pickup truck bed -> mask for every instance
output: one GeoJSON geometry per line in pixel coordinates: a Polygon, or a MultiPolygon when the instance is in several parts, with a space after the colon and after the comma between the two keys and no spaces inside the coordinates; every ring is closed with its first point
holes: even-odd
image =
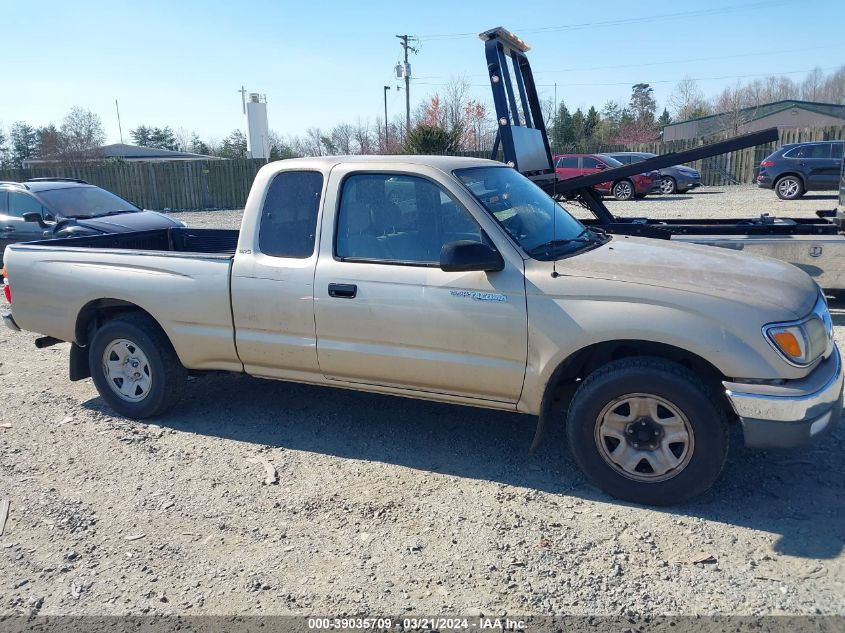
{"type": "Polygon", "coordinates": [[[56,239],[45,241],[30,242],[34,245],[61,246],[80,248],[111,249],[153,251],[165,251],[183,254],[190,253],[234,256],[239,236],[239,229],[201,229],[177,227],[173,228],[116,234],[112,234],[56,239]]]}

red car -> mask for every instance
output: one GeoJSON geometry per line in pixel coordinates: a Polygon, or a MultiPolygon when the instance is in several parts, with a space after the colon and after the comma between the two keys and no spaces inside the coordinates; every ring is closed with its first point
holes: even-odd
{"type": "MultiPolygon", "coordinates": [[[[567,179],[579,176],[593,174],[599,171],[623,166],[622,163],[610,157],[591,154],[563,154],[553,156],[556,172],[561,179],[567,179]]],[[[659,172],[654,171],[611,182],[606,182],[595,185],[594,189],[603,194],[611,194],[618,200],[630,200],[634,198],[642,198],[660,185],[659,172]]]]}

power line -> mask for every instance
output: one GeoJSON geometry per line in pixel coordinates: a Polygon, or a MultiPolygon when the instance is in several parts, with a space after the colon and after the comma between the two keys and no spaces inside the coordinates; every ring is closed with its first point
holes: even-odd
{"type": "MultiPolygon", "coordinates": [[[[673,79],[652,80],[639,82],[651,84],[672,83],[687,79],[697,81],[746,78],[751,77],[760,77],[761,73],[752,73],[754,74],[720,76],[708,77],[685,77],[673,79]]],[[[619,82],[599,83],[595,82],[579,83],[564,83],[556,82],[559,87],[611,86],[622,85],[630,86],[634,84],[630,81],[619,82]]],[[[812,72],[816,68],[803,70],[785,71],[777,73],[777,75],[787,75],[812,72]]],[[[417,85],[425,85],[442,87],[448,85],[444,83],[435,83],[417,82],[417,85]]],[[[841,66],[831,66],[818,69],[823,71],[836,69],[841,66]]],[[[554,87],[554,83],[543,84],[537,83],[536,86],[541,87],[554,87]]],[[[474,87],[489,87],[489,83],[483,84],[469,84],[474,87]]],[[[773,74],[761,76],[777,76],[773,74]]]]}
{"type": "MultiPolygon", "coordinates": [[[[631,64],[616,64],[604,66],[586,67],[576,67],[552,70],[533,70],[534,75],[542,74],[602,70],[628,68],[644,68],[679,64],[692,62],[742,58],[764,56],[771,58],[772,54],[770,51],[758,52],[682,59],[678,60],[651,62],[646,62],[631,64]]],[[[831,45],[827,45],[798,49],[776,51],[777,55],[783,55],[802,52],[833,49],[839,47],[831,45]]],[[[439,79],[448,77],[444,75],[431,75],[417,78],[415,79],[439,79]]],[[[486,77],[486,74],[471,74],[470,77],[486,77]]]]}
{"type": "MultiPolygon", "coordinates": [[[[765,7],[767,10],[778,4],[786,4],[788,0],[772,0],[764,2],[755,2],[743,5],[720,7],[673,13],[665,13],[653,15],[557,26],[520,28],[511,30],[523,33],[543,33],[569,31],[629,24],[639,24],[653,22],[738,12],[765,7]]],[[[424,40],[438,40],[459,39],[469,37],[477,37],[477,32],[467,32],[465,33],[435,34],[419,36],[424,40]]]]}

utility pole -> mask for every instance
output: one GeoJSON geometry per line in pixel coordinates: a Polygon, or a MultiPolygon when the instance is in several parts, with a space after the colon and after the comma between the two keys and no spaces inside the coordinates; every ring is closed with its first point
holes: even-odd
{"type": "Polygon", "coordinates": [[[388,144],[388,135],[389,131],[387,111],[387,91],[391,89],[388,85],[383,85],[384,103],[384,109],[385,131],[385,152],[387,152],[388,144]]]}
{"type": "Polygon", "coordinates": [[[242,98],[242,108],[243,114],[246,114],[246,101],[245,96],[247,92],[247,91],[243,85],[242,85],[241,89],[236,92],[241,92],[242,98]]]}
{"type": "Polygon", "coordinates": [[[417,49],[410,46],[409,42],[416,39],[412,36],[406,34],[404,35],[395,35],[399,39],[404,51],[404,64],[402,72],[405,80],[406,106],[406,134],[410,133],[410,97],[409,93],[410,81],[410,68],[408,64],[408,51],[410,50],[415,53],[417,53],[417,49]]]}

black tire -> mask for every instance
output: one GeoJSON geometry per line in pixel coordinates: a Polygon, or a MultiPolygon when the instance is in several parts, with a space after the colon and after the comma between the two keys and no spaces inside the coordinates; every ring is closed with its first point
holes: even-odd
{"type": "MultiPolygon", "coordinates": [[[[600,368],[586,378],[575,393],[567,415],[567,435],[571,451],[580,468],[595,485],[609,494],[620,499],[650,505],[667,505],[676,504],[701,494],[710,488],[720,475],[728,453],[728,430],[726,416],[710,390],[694,373],[682,366],[664,359],[648,357],[634,357],[614,361],[600,368]],[[614,409],[614,403],[631,396],[647,396],[671,405],[681,414],[680,421],[689,437],[681,453],[686,461],[659,477],[648,472],[651,462],[644,457],[633,465],[642,471],[625,474],[622,466],[613,463],[609,456],[612,437],[603,437],[601,430],[608,415],[616,416],[628,406],[628,417],[635,414],[629,405],[622,404],[620,409],[614,409]]],[[[633,422],[621,422],[628,425],[623,434],[629,441],[626,448],[621,441],[615,445],[631,452],[633,462],[640,453],[659,457],[662,451],[656,448],[651,452],[633,448],[629,435],[639,433],[640,417],[633,422]]],[[[670,448],[666,435],[653,442],[667,441],[666,450],[670,448]]],[[[673,443],[673,455],[679,446],[673,443]]]]}
{"type": "Polygon", "coordinates": [[[789,174],[781,177],[775,182],[774,187],[776,195],[781,199],[786,200],[794,200],[803,196],[805,192],[805,188],[802,179],[798,176],[789,174]]]}
{"type": "Polygon", "coordinates": [[[635,195],[635,188],[633,182],[627,180],[621,180],[613,184],[611,192],[615,199],[621,201],[628,201],[633,199],[635,195]]]}
{"type": "MultiPolygon", "coordinates": [[[[89,364],[93,381],[101,397],[119,414],[129,418],[142,419],[160,415],[172,407],[181,397],[187,381],[187,371],[181,363],[168,338],[159,325],[148,315],[135,313],[122,316],[107,322],[96,331],[89,346],[89,364]],[[136,366],[140,378],[143,369],[143,380],[149,379],[148,388],[136,387],[136,392],[125,396],[118,395],[118,391],[123,384],[131,385],[126,378],[110,377],[104,358],[107,349],[118,350],[118,341],[126,341],[119,344],[129,351],[130,356],[123,363],[123,367],[141,357],[140,367],[136,366]],[[130,401],[126,399],[135,397],[136,401],[130,401]]],[[[110,355],[114,363],[121,363],[119,353],[111,350],[110,355]]]]}
{"type": "Polygon", "coordinates": [[[677,184],[676,180],[672,177],[669,176],[661,178],[660,192],[667,195],[678,193],[677,184]]]}

